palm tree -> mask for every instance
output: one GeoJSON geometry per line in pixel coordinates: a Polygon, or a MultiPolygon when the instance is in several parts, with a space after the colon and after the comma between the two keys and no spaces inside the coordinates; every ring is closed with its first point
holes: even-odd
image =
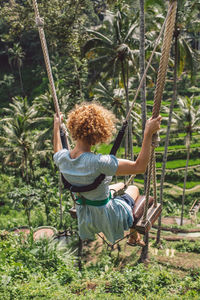
{"type": "Polygon", "coordinates": [[[175,116],[177,117],[178,123],[178,128],[184,132],[186,132],[186,148],[187,154],[185,172],[184,179],[184,183],[182,199],[181,220],[181,225],[183,225],[184,204],[185,200],[185,193],[187,178],[188,167],[190,155],[190,147],[192,136],[193,131],[200,131],[200,106],[197,106],[197,105],[194,100],[194,97],[190,97],[184,96],[186,97],[180,97],[178,98],[178,102],[180,110],[180,114],[175,116]]]}
{"type": "Polygon", "coordinates": [[[32,145],[35,137],[31,131],[33,128],[33,126],[36,122],[36,116],[37,112],[33,107],[28,105],[27,98],[15,97],[13,101],[9,106],[9,108],[5,108],[4,111],[7,116],[1,120],[3,132],[0,138],[2,142],[2,150],[4,154],[4,163],[13,162],[21,171],[22,177],[29,183],[30,177],[28,169],[29,158],[32,152],[32,145]]]}
{"type": "Polygon", "coordinates": [[[192,45],[194,39],[195,33],[199,34],[199,0],[190,1],[184,0],[182,1],[178,1],[177,29],[177,32],[179,32],[178,45],[178,76],[180,77],[185,71],[189,71],[192,81],[194,80],[197,68],[198,53],[197,52],[192,45]]]}
{"type": "MultiPolygon", "coordinates": [[[[131,23],[126,13],[122,11],[118,10],[115,15],[108,11],[104,19],[104,26],[102,26],[97,30],[88,30],[88,33],[94,36],[85,44],[84,53],[90,58],[89,62],[92,67],[92,82],[94,82],[101,76],[105,80],[112,79],[114,84],[114,79],[118,77],[118,84],[124,87],[126,98],[126,113],[128,112],[130,107],[129,100],[129,87],[130,71],[132,70],[134,74],[137,74],[137,62],[138,52],[137,48],[138,42],[138,38],[135,34],[135,31],[138,26],[137,21],[137,16],[131,23]],[[106,30],[103,29],[106,25],[106,30]]],[[[132,144],[132,127],[131,120],[129,120],[128,133],[126,140],[126,150],[129,143],[129,151],[133,159],[132,144]]],[[[128,155],[128,151],[126,151],[126,155],[128,155]]]]}
{"type": "Polygon", "coordinates": [[[25,214],[27,217],[27,219],[29,227],[31,226],[31,210],[36,207],[36,206],[41,205],[40,196],[40,190],[32,188],[30,185],[25,185],[27,186],[19,187],[15,187],[13,191],[9,193],[9,196],[12,200],[14,207],[17,207],[21,205],[23,206],[25,214]]]}
{"type": "Polygon", "coordinates": [[[137,63],[138,52],[137,48],[139,41],[135,31],[138,26],[137,21],[136,23],[137,18],[133,19],[131,23],[126,14],[119,10],[114,14],[107,11],[104,18],[104,22],[102,26],[98,27],[97,30],[93,29],[88,29],[87,32],[92,36],[86,43],[83,50],[89,60],[90,71],[92,75],[91,76],[91,82],[93,83],[100,78],[106,79],[110,79],[114,80],[117,75],[119,82],[121,78],[118,76],[121,75],[122,79],[122,84],[125,79],[125,86],[127,83],[126,76],[127,68],[130,69],[130,64],[133,71],[137,72],[137,63]]]}
{"type": "Polygon", "coordinates": [[[109,109],[112,109],[116,117],[120,120],[121,120],[123,116],[125,116],[126,109],[123,101],[125,96],[123,88],[117,88],[113,89],[113,87],[111,84],[103,85],[100,81],[97,86],[94,89],[94,99],[98,100],[100,102],[104,105],[109,109]]]}
{"type": "Polygon", "coordinates": [[[23,60],[25,56],[25,54],[21,47],[19,43],[15,43],[13,46],[13,48],[9,48],[8,51],[8,56],[9,56],[8,60],[11,67],[12,69],[12,66],[17,66],[20,80],[20,84],[23,95],[24,95],[24,91],[22,77],[21,69],[23,64],[23,60]]]}
{"type": "MultiPolygon", "coordinates": [[[[52,137],[53,123],[53,116],[55,112],[54,102],[49,88],[45,93],[35,98],[33,102],[33,106],[34,108],[37,112],[37,122],[40,122],[40,128],[42,129],[39,134],[38,138],[39,138],[38,142],[43,140],[43,145],[45,140],[47,144],[48,144],[52,137]]],[[[74,104],[72,99],[71,101],[69,95],[63,87],[61,88],[58,81],[55,82],[55,87],[58,100],[59,104],[59,106],[61,109],[64,116],[65,118],[65,113],[67,113],[73,106],[74,104]]],[[[40,145],[38,143],[38,149],[41,150],[41,149],[40,145]]],[[[43,148],[42,148],[43,151],[45,149],[43,148]]]]}
{"type": "MultiPolygon", "coordinates": [[[[120,122],[121,126],[121,122],[122,116],[125,116],[126,109],[123,100],[125,96],[125,92],[123,88],[117,88],[113,89],[112,85],[109,85],[105,86],[101,83],[99,82],[96,88],[94,88],[94,99],[98,100],[100,102],[104,105],[109,109],[112,109],[114,113],[120,122]]],[[[141,141],[141,130],[140,132],[141,124],[141,109],[139,104],[135,102],[134,109],[131,113],[131,118],[133,126],[133,132],[137,140],[141,141]]]]}

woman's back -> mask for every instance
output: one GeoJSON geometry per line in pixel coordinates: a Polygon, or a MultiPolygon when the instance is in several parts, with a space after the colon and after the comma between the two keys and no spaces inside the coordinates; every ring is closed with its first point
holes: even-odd
{"type": "Polygon", "coordinates": [[[109,196],[109,185],[112,179],[112,177],[116,172],[118,166],[118,162],[115,156],[111,155],[107,155],[95,154],[88,152],[83,153],[78,157],[74,159],[70,158],[70,153],[67,149],[63,149],[54,155],[54,160],[56,164],[67,181],[74,185],[79,186],[84,186],[90,184],[101,174],[105,174],[106,176],[105,180],[99,185],[96,189],[89,192],[81,193],[84,197],[90,200],[103,200],[109,196]]]}
{"type": "MultiPolygon", "coordinates": [[[[102,200],[108,197],[110,193],[109,189],[109,185],[112,179],[112,177],[116,172],[118,165],[118,161],[114,155],[104,155],[98,154],[96,155],[90,152],[85,152],[75,159],[71,159],[69,150],[64,149],[54,154],[54,160],[63,175],[70,183],[78,186],[87,185],[93,182],[96,177],[102,173],[106,175],[106,177],[102,183],[95,190],[83,193],[80,194],[89,200],[102,200]]],[[[82,205],[77,205],[77,210],[79,233],[82,239],[93,239],[95,233],[103,232],[109,241],[113,243],[119,238],[123,237],[124,231],[129,229],[133,222],[132,212],[129,206],[119,198],[116,197],[115,199],[111,199],[107,204],[102,206],[82,205]]]]}

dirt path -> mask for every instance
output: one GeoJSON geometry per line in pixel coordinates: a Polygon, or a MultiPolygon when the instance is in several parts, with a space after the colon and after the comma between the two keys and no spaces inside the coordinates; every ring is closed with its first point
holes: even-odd
{"type": "MultiPolygon", "coordinates": [[[[179,271],[188,272],[196,268],[200,268],[200,260],[199,258],[200,254],[184,252],[185,253],[179,252],[173,248],[173,243],[169,242],[165,245],[165,249],[159,249],[152,247],[152,243],[150,241],[149,248],[149,255],[150,263],[155,261],[161,264],[161,265],[165,265],[172,269],[176,269],[179,271]]],[[[127,240],[125,239],[119,243],[120,247],[120,253],[116,246],[111,253],[112,255],[116,255],[120,258],[119,261],[119,268],[126,264],[133,264],[137,263],[138,259],[140,258],[141,250],[139,246],[133,247],[126,244],[127,240]]],[[[92,263],[96,263],[98,256],[101,255],[102,250],[106,248],[106,246],[98,236],[97,239],[89,244],[84,246],[84,254],[83,256],[86,264],[90,265],[92,263]]],[[[194,240],[200,240],[200,238],[198,238],[194,240]]]]}
{"type": "MultiPolygon", "coordinates": [[[[176,185],[174,185],[170,183],[166,182],[165,191],[166,191],[170,194],[174,195],[175,194],[182,194],[183,190],[184,189],[176,185]]],[[[185,193],[188,194],[196,192],[200,192],[200,185],[196,185],[196,186],[190,189],[186,189],[185,193]]],[[[143,189],[143,184],[141,184],[137,182],[135,182],[136,187],[137,186],[141,189],[143,189]]],[[[160,184],[157,184],[157,188],[161,187],[160,186],[160,184]]]]}
{"type": "MultiPolygon", "coordinates": [[[[181,168],[176,168],[174,169],[170,168],[166,168],[166,172],[167,170],[170,171],[168,170],[172,171],[176,171],[185,170],[185,167],[179,167],[181,168]]],[[[199,168],[200,166],[200,165],[194,165],[192,166],[188,166],[188,170],[189,169],[199,168]]],[[[162,168],[157,168],[158,173],[160,171],[162,171],[162,168]]]]}
{"type": "MultiPolygon", "coordinates": [[[[183,188],[180,187],[169,183],[167,183],[168,186],[170,186],[171,193],[172,191],[174,194],[174,189],[177,191],[181,192],[182,194],[183,188]]],[[[200,185],[196,185],[196,186],[190,189],[186,189],[186,193],[192,193],[200,191],[200,185]]]]}

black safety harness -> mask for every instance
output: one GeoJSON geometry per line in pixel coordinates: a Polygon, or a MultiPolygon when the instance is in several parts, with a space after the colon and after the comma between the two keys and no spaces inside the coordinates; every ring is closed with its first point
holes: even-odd
{"type": "MultiPolygon", "coordinates": [[[[88,185],[84,186],[76,186],[71,184],[66,180],[62,174],[61,175],[64,186],[64,188],[71,191],[72,192],[77,192],[81,193],[82,192],[86,192],[91,191],[97,188],[102,182],[105,178],[105,174],[100,174],[94,181],[94,182],[88,185]]],[[[110,152],[110,155],[116,155],[117,152],[119,148],[126,130],[128,123],[127,121],[124,121],[122,126],[120,130],[119,131],[112,148],[110,152]]],[[[67,145],[64,131],[61,128],[60,130],[60,134],[62,145],[64,149],[68,149],[68,147],[67,145]]]]}

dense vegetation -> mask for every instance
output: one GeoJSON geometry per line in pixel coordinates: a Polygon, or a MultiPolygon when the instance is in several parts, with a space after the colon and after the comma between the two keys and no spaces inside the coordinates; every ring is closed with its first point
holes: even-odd
{"type": "MultiPolygon", "coordinates": [[[[127,259],[121,252],[112,254],[104,245],[97,257],[95,246],[84,245],[82,271],[77,260],[77,222],[70,217],[68,210],[72,205],[72,200],[67,192],[62,192],[59,183],[59,175],[52,158],[52,133],[54,106],[50,91],[37,29],[34,20],[32,1],[14,0],[0,1],[0,113],[1,117],[0,126],[1,169],[0,178],[1,191],[0,196],[0,281],[0,299],[61,299],[65,298],[108,299],[128,298],[143,299],[199,299],[200,291],[200,265],[174,269],[154,258],[148,268],[142,264],[137,264],[138,253],[134,249],[127,259]],[[72,235],[69,245],[62,247],[54,242],[46,240],[34,241],[32,233],[27,239],[9,232],[14,228],[27,225],[33,229],[44,225],[50,225],[61,230],[69,230],[72,235]]],[[[59,104],[66,117],[69,110],[77,103],[96,100],[114,111],[119,121],[119,127],[134,96],[141,74],[140,49],[141,39],[140,24],[141,14],[140,10],[142,1],[66,0],[40,0],[38,4],[41,16],[45,21],[44,27],[59,104]]],[[[177,18],[161,112],[163,119],[160,135],[160,144],[157,150],[157,171],[158,187],[163,174],[163,156],[165,152],[171,102],[175,95],[165,173],[163,215],[181,215],[181,210],[185,218],[190,218],[189,211],[192,205],[200,197],[200,161],[199,157],[200,139],[200,71],[199,67],[200,41],[199,0],[179,0],[177,18]],[[174,69],[177,70],[175,87],[174,80],[174,69]]],[[[132,116],[132,126],[129,130],[129,141],[133,142],[133,153],[136,158],[140,149],[142,138],[142,123],[146,117],[151,117],[157,73],[161,51],[161,42],[157,48],[156,53],[146,79],[146,116],[143,115],[142,100],[138,97],[132,116]]],[[[149,58],[167,12],[167,1],[148,0],[144,2],[145,20],[145,64],[149,58]]],[[[164,250],[171,247],[178,252],[199,254],[199,243],[178,242],[171,246],[163,242],[164,250]]],[[[117,155],[122,157],[131,155],[131,150],[126,148],[127,143],[125,138],[117,155]]],[[[112,144],[97,147],[92,150],[108,154],[112,144]]],[[[144,176],[137,176],[135,182],[143,192],[144,176]]],[[[200,216],[198,212],[195,222],[200,224],[200,216]]]]}

